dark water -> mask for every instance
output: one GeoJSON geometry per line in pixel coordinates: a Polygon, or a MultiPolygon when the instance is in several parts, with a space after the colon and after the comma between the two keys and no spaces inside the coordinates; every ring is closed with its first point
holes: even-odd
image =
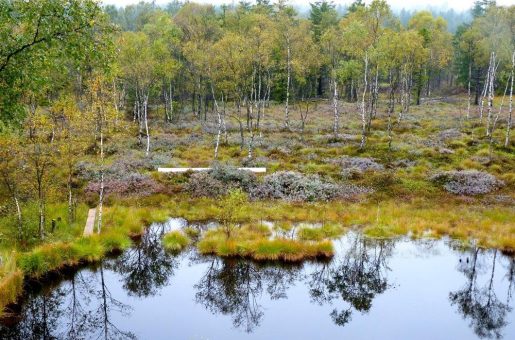
{"type": "Polygon", "coordinates": [[[164,225],[153,225],[138,245],[116,258],[106,260],[98,266],[82,269],[41,285],[33,284],[17,316],[2,321],[0,329],[1,339],[30,339],[34,338],[85,339],[248,339],[456,339],[497,338],[515,339],[514,296],[515,260],[494,250],[469,249],[461,252],[451,241],[370,240],[353,231],[336,243],[337,254],[330,263],[311,263],[295,266],[261,265],[245,260],[227,260],[200,256],[192,249],[177,255],[168,254],[161,248],[161,237],[166,230],[182,226],[179,219],[164,225]]]}

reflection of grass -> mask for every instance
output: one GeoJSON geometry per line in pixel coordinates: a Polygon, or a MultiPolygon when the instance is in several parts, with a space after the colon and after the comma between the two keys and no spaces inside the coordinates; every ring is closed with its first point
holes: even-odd
{"type": "MultiPolygon", "coordinates": [[[[166,211],[156,209],[132,208],[120,206],[106,208],[104,212],[104,226],[101,234],[96,234],[89,237],[78,237],[82,231],[76,224],[66,232],[67,228],[62,227],[60,231],[47,237],[53,242],[33,247],[29,250],[2,256],[3,260],[0,270],[0,315],[5,305],[15,301],[22,291],[23,277],[39,277],[51,271],[57,271],[67,266],[74,266],[82,263],[95,262],[100,260],[109,253],[123,250],[129,247],[132,243],[129,236],[135,237],[142,233],[146,225],[153,221],[161,222],[167,219],[166,211]]],[[[83,209],[84,215],[87,210],[83,209]]]]}
{"type": "Polygon", "coordinates": [[[174,251],[180,251],[190,244],[190,240],[185,234],[180,231],[173,231],[166,234],[163,239],[163,245],[167,250],[174,251]]]}
{"type": "Polygon", "coordinates": [[[210,230],[197,245],[199,252],[203,254],[212,254],[224,257],[233,257],[231,256],[251,258],[258,261],[274,261],[279,260],[293,262],[312,259],[327,258],[331,257],[334,253],[332,243],[328,241],[311,242],[278,238],[270,240],[266,235],[261,232],[243,228],[234,233],[231,238],[227,238],[224,232],[220,229],[210,230]]]}

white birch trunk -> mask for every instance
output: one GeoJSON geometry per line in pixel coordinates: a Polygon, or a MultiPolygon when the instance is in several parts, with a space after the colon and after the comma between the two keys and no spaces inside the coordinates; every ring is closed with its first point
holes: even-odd
{"type": "Polygon", "coordinates": [[[364,87],[362,97],[361,111],[362,129],[362,134],[361,138],[360,149],[364,148],[366,140],[366,110],[365,103],[366,91],[368,84],[367,78],[368,68],[368,53],[366,53],[365,58],[365,62],[364,83],[364,87]]]}
{"type": "Polygon", "coordinates": [[[287,80],[286,93],[285,114],[285,128],[288,129],[290,128],[289,121],[289,98],[290,94],[291,72],[291,51],[289,37],[287,39],[287,80]]]}
{"type": "Polygon", "coordinates": [[[491,131],[491,127],[492,111],[494,95],[494,82],[496,69],[495,62],[496,64],[496,59],[495,52],[491,52],[491,65],[492,63],[490,74],[488,88],[488,107],[487,122],[486,135],[490,137],[491,131]]]}
{"type": "Polygon", "coordinates": [[[336,76],[337,75],[333,74],[333,85],[334,89],[333,96],[333,104],[334,114],[333,129],[334,137],[336,138],[338,137],[339,129],[339,122],[338,101],[338,88],[337,83],[336,76]]]}
{"type": "Polygon", "coordinates": [[[100,125],[101,123],[100,138],[100,160],[101,164],[100,171],[100,183],[99,198],[97,224],[97,233],[99,234],[101,233],[102,225],[103,204],[104,194],[104,157],[103,134],[103,117],[102,115],[100,125]]]}
{"type": "Polygon", "coordinates": [[[149,156],[150,146],[150,137],[148,123],[148,98],[149,96],[147,92],[144,96],[143,101],[143,120],[145,129],[146,139],[146,154],[147,158],[149,156]]]}
{"type": "Polygon", "coordinates": [[[471,97],[471,80],[472,66],[471,62],[469,62],[468,79],[468,97],[467,110],[466,119],[468,120],[470,117],[471,97]]]}
{"type": "Polygon", "coordinates": [[[509,104],[509,112],[507,121],[507,125],[505,141],[504,146],[508,147],[510,143],[510,136],[512,120],[513,102],[513,89],[514,79],[515,57],[515,52],[513,52],[512,57],[511,79],[510,91],[509,104]]]}
{"type": "Polygon", "coordinates": [[[215,94],[213,85],[211,83],[211,90],[215,107],[215,110],[217,114],[218,122],[218,131],[217,133],[215,146],[214,155],[215,161],[218,157],[218,153],[220,141],[220,139],[222,131],[222,119],[218,105],[215,94]]]}

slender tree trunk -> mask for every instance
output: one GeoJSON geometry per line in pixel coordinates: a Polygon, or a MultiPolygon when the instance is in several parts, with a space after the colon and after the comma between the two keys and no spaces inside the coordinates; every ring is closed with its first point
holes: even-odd
{"type": "Polygon", "coordinates": [[[43,170],[39,169],[37,169],[37,179],[38,197],[38,201],[39,223],[39,230],[40,238],[43,240],[45,237],[45,201],[43,189],[43,170]]]}
{"type": "Polygon", "coordinates": [[[289,119],[289,100],[290,94],[291,72],[291,51],[289,37],[287,39],[287,80],[286,93],[285,114],[285,128],[288,129],[290,128],[289,119]]]}
{"type": "Polygon", "coordinates": [[[513,100],[513,89],[514,79],[515,57],[515,50],[512,55],[512,59],[511,78],[510,92],[509,103],[509,112],[507,122],[506,134],[504,146],[508,147],[510,143],[510,134],[512,122],[513,100]]]}
{"type": "Polygon", "coordinates": [[[333,108],[334,112],[333,129],[334,139],[338,138],[339,128],[339,122],[338,101],[338,87],[336,77],[336,76],[333,69],[333,108]]]}
{"type": "Polygon", "coordinates": [[[241,114],[241,103],[239,98],[236,103],[237,107],[238,120],[240,133],[240,150],[243,150],[244,148],[245,143],[244,134],[244,129],[241,114]]]}
{"type": "Polygon", "coordinates": [[[491,129],[489,133],[489,155],[490,161],[492,160],[493,146],[493,135],[497,125],[498,120],[502,112],[502,110],[507,92],[509,84],[509,82],[507,82],[505,88],[501,102],[499,109],[499,110],[496,115],[492,124],[491,125],[491,129]]]}
{"type": "Polygon", "coordinates": [[[468,120],[470,117],[471,97],[471,82],[472,68],[472,64],[473,63],[469,62],[468,79],[468,95],[467,110],[466,119],[468,120]]]}
{"type": "Polygon", "coordinates": [[[496,69],[496,59],[495,52],[492,52],[491,57],[492,61],[492,65],[490,73],[488,88],[488,107],[487,122],[486,135],[490,137],[491,131],[491,127],[492,111],[494,95],[494,85],[496,69]]]}
{"type": "Polygon", "coordinates": [[[387,124],[388,142],[388,148],[391,149],[392,139],[392,121],[391,123],[393,112],[394,114],[395,106],[395,96],[396,84],[396,80],[394,75],[392,75],[392,71],[390,70],[389,76],[390,84],[389,98],[388,109],[388,120],[387,124]]]}
{"type": "Polygon", "coordinates": [[[73,200],[72,181],[73,177],[72,176],[73,170],[70,164],[68,171],[68,179],[67,183],[68,193],[68,221],[69,223],[73,222],[74,218],[73,207],[73,200]]]}
{"type": "Polygon", "coordinates": [[[217,115],[218,121],[218,130],[216,138],[216,142],[215,146],[214,155],[215,161],[218,157],[218,153],[220,141],[220,139],[222,131],[222,119],[218,105],[215,94],[213,85],[211,82],[211,90],[214,102],[215,110],[217,115]]]}
{"type": "Polygon", "coordinates": [[[362,134],[361,138],[360,149],[363,149],[365,145],[366,141],[366,111],[365,102],[366,92],[368,84],[367,78],[368,68],[368,53],[366,53],[365,57],[365,61],[364,82],[364,87],[362,97],[361,113],[362,125],[362,134]]]}
{"type": "Polygon", "coordinates": [[[17,219],[18,231],[20,239],[20,240],[23,239],[23,226],[22,213],[18,198],[15,194],[13,197],[13,201],[14,201],[17,213],[17,219]]]}
{"type": "Polygon", "coordinates": [[[9,176],[6,171],[6,173],[2,173],[2,178],[3,176],[4,183],[12,199],[16,209],[17,215],[17,224],[20,241],[21,240],[23,239],[23,228],[22,213],[17,193],[16,184],[16,183],[10,180],[9,176]]]}
{"type": "Polygon", "coordinates": [[[145,130],[146,138],[146,154],[147,158],[149,156],[150,146],[150,138],[148,122],[148,99],[149,97],[148,92],[144,94],[143,99],[143,118],[145,130]]]}
{"type": "Polygon", "coordinates": [[[490,78],[492,65],[492,58],[490,57],[489,65],[486,79],[484,84],[483,89],[481,96],[480,105],[480,124],[482,124],[483,120],[484,99],[486,96],[488,92],[490,82],[490,78]]]}

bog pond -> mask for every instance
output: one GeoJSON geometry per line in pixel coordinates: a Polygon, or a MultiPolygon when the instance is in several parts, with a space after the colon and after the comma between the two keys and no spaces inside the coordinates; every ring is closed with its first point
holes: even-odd
{"type": "MultiPolygon", "coordinates": [[[[258,263],[241,259],[225,259],[200,255],[191,247],[179,254],[167,253],[160,244],[164,232],[188,226],[185,220],[171,218],[166,224],[153,224],[134,246],[120,255],[111,257],[96,265],[68,271],[28,285],[26,295],[14,314],[0,321],[0,339],[98,339],[333,339],[338,338],[361,339],[515,339],[515,318],[513,296],[515,292],[515,259],[495,250],[472,248],[464,249],[450,240],[412,240],[408,238],[381,240],[367,238],[357,231],[351,231],[335,242],[335,256],[331,261],[296,264],[258,263]]],[[[200,229],[206,225],[195,224],[200,229]]]]}

